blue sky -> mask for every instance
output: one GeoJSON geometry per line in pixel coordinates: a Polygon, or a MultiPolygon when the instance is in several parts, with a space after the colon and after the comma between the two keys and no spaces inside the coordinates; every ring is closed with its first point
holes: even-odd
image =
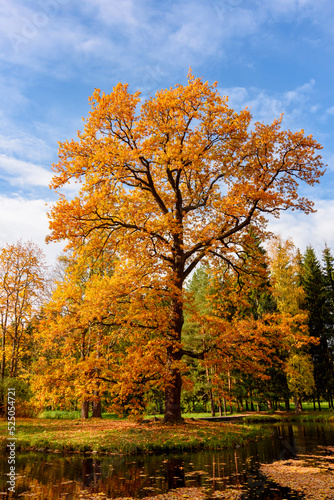
{"type": "Polygon", "coordinates": [[[280,220],[271,222],[270,228],[285,238],[290,236],[303,252],[307,244],[312,244],[320,255],[325,243],[334,249],[334,2],[327,0],[177,0],[166,2],[154,0],[1,0],[0,12],[0,245],[30,239],[42,247],[51,265],[61,250],[61,244],[44,244],[48,232],[47,205],[56,200],[56,196],[48,187],[52,174],[50,165],[57,160],[57,142],[75,137],[89,111],[88,98],[96,87],[107,93],[120,81],[128,83],[132,91],[141,89],[144,97],[178,83],[185,84],[190,65],[194,74],[212,83],[217,80],[221,94],[228,95],[230,104],[237,111],[249,105],[255,121],[270,122],[284,112],[283,127],[310,133],[324,146],[323,155],[328,168],[319,186],[302,190],[316,202],[317,213],[306,216],[295,212],[283,214],[280,220]]]}

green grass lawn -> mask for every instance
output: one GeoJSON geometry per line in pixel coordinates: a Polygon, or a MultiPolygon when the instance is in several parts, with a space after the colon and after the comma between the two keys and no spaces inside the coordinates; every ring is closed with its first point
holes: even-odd
{"type": "MultiPolygon", "coordinates": [[[[163,452],[208,449],[217,449],[246,444],[250,441],[268,435],[268,430],[250,425],[188,420],[181,424],[175,425],[165,425],[161,422],[138,423],[124,420],[100,419],[79,420],[53,419],[40,419],[17,418],[16,425],[17,449],[25,450],[30,449],[44,451],[79,452],[99,452],[128,454],[135,453],[163,452]]],[[[0,422],[0,446],[4,449],[8,440],[7,421],[3,418],[0,422]]]]}
{"type": "MultiPolygon", "coordinates": [[[[324,403],[322,412],[313,411],[313,405],[303,405],[305,411],[297,415],[293,412],[257,412],[245,414],[242,421],[228,422],[206,421],[197,419],[210,416],[210,413],[187,413],[183,415],[185,419],[184,423],[176,425],[164,425],[162,415],[149,415],[139,422],[135,422],[110,413],[103,413],[103,419],[95,419],[81,420],[79,411],[52,411],[44,412],[37,418],[17,418],[16,427],[17,447],[23,449],[35,449],[68,452],[77,452],[92,451],[111,453],[141,453],[209,449],[216,449],[245,444],[250,440],[254,440],[265,435],[270,431],[251,424],[256,422],[295,421],[315,420],[334,421],[334,412],[329,410],[324,403]]],[[[8,422],[3,417],[0,421],[0,448],[4,448],[8,440],[8,422]]]]}

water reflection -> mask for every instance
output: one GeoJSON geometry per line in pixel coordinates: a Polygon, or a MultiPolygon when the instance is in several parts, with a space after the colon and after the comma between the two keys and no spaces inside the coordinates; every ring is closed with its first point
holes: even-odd
{"type": "Polygon", "coordinates": [[[82,460],[82,481],[84,486],[89,486],[95,488],[93,489],[98,489],[99,485],[101,482],[101,460],[94,458],[86,458],[82,460]]]}
{"type": "Polygon", "coordinates": [[[171,458],[166,461],[167,463],[166,469],[167,477],[167,486],[168,490],[183,487],[185,486],[185,481],[184,460],[181,458],[171,458]]]}
{"type": "MultiPolygon", "coordinates": [[[[213,490],[223,490],[232,486],[244,491],[244,499],[261,498],[291,499],[299,497],[268,482],[258,473],[259,463],[269,463],[278,459],[285,460],[303,454],[322,453],[316,447],[334,445],[334,424],[307,423],[302,425],[292,424],[271,425],[272,434],[270,438],[237,449],[166,455],[134,456],[70,456],[64,457],[56,454],[28,453],[17,454],[16,472],[18,472],[16,497],[2,494],[0,498],[25,498],[28,493],[30,498],[56,500],[65,495],[67,499],[86,498],[90,495],[97,494],[110,498],[130,496],[140,498],[165,492],[178,487],[204,486],[213,490]]],[[[0,491],[6,492],[7,470],[8,465],[5,457],[0,462],[0,491]]]]}

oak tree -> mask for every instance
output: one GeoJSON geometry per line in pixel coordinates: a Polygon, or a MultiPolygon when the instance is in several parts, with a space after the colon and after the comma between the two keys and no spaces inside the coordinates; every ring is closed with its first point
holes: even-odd
{"type": "MultiPolygon", "coordinates": [[[[168,299],[168,329],[164,332],[165,366],[168,377],[165,384],[165,422],[181,420],[180,398],[182,382],[181,363],[183,357],[201,355],[184,349],[182,339],[185,280],[204,258],[214,257],[232,265],[236,256],[242,252],[245,235],[251,222],[263,236],[266,229],[266,215],[278,216],[281,210],[294,209],[311,212],[313,203],[297,193],[301,180],[312,186],[322,174],[323,164],[319,154],[320,144],[302,131],[296,132],[281,129],[281,117],[268,125],[250,122],[252,118],[248,108],[236,113],[228,104],[228,98],[220,95],[216,84],[210,85],[189,73],[187,84],[160,91],[145,101],[141,100],[139,91],[131,93],[127,84],[118,84],[109,95],[96,89],[90,100],[92,106],[83,131],[78,133],[78,139],[60,143],[59,162],[53,166],[55,174],[50,187],[58,191],[71,180],[79,183],[79,194],[71,200],[60,193],[58,202],[50,210],[50,240],[67,240],[69,248],[88,251],[99,245],[101,251],[113,252],[122,263],[125,275],[131,261],[140,262],[153,279],[152,283],[163,283],[168,299]]],[[[141,277],[139,273],[136,285],[140,287],[141,277]]]]}

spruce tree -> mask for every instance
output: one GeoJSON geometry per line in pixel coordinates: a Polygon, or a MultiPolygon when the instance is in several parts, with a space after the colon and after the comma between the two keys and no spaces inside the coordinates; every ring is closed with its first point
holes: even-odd
{"type": "Polygon", "coordinates": [[[325,305],[324,318],[328,351],[329,372],[328,375],[328,385],[327,389],[328,393],[329,405],[332,409],[334,407],[333,403],[334,383],[334,259],[329,248],[326,245],[323,254],[323,275],[325,290],[325,305]]]}
{"type": "Polygon", "coordinates": [[[326,293],[325,278],[319,261],[312,246],[308,246],[303,256],[302,265],[301,280],[305,295],[303,307],[308,311],[308,326],[310,335],[318,340],[318,344],[310,346],[310,351],[314,365],[314,376],[316,388],[316,394],[319,408],[320,410],[320,398],[330,399],[329,389],[332,376],[330,369],[330,361],[328,343],[328,331],[326,323],[327,311],[326,293]]]}

